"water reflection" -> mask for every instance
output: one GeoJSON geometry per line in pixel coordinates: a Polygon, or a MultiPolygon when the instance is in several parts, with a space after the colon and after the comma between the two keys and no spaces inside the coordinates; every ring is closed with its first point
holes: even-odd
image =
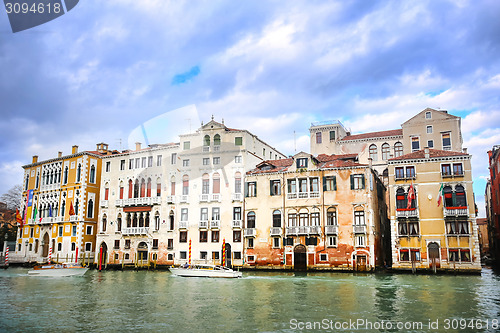
{"type": "MultiPolygon", "coordinates": [[[[244,279],[213,279],[173,277],[169,272],[124,271],[88,272],[84,277],[64,278],[39,278],[25,276],[26,269],[11,269],[0,272],[0,295],[3,305],[0,310],[0,326],[5,331],[47,331],[56,329],[63,331],[151,331],[173,332],[240,331],[272,331],[291,332],[290,320],[303,322],[342,321],[362,319],[370,321],[419,321],[427,323],[431,320],[450,318],[481,319],[500,319],[500,277],[491,270],[484,270],[482,276],[444,276],[334,273],[244,272],[244,279]]],[[[393,332],[398,330],[380,329],[381,332],[393,332]]]]}

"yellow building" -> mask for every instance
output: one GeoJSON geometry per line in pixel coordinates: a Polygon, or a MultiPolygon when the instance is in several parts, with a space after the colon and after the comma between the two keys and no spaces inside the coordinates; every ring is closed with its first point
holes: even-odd
{"type": "Polygon", "coordinates": [[[78,152],[78,146],[73,146],[71,155],[63,156],[61,151],[56,158],[38,162],[38,156],[33,156],[32,163],[24,166],[23,195],[23,201],[20,211],[23,216],[24,224],[23,228],[19,230],[15,256],[26,262],[44,262],[48,260],[50,249],[52,254],[52,260],[63,261],[86,257],[93,257],[95,249],[96,227],[98,215],[98,206],[101,171],[101,156],[108,154],[108,146],[103,143],[99,143],[96,151],[78,152]]]}
{"type": "Polygon", "coordinates": [[[437,270],[480,271],[481,267],[471,169],[471,156],[466,153],[425,148],[421,150],[398,157],[389,160],[389,179],[391,234],[393,268],[404,270],[437,270]]]}

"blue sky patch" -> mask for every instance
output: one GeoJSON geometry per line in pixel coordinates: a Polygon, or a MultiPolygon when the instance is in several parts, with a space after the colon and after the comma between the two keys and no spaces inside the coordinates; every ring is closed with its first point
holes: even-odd
{"type": "Polygon", "coordinates": [[[172,80],[172,85],[177,85],[188,82],[189,81],[195,77],[200,73],[200,70],[199,66],[194,66],[187,72],[175,75],[172,80]]]}

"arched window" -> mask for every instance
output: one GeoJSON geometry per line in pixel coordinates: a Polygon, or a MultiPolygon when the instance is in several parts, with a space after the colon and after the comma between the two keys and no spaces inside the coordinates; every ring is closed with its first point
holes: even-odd
{"type": "Polygon", "coordinates": [[[68,183],[68,167],[66,166],[64,170],[64,176],[63,183],[66,184],[68,183]]]}
{"type": "Polygon", "coordinates": [[[214,145],[216,145],[216,146],[221,144],[221,139],[219,134],[216,134],[214,137],[214,145]]]}
{"type": "Polygon", "coordinates": [[[122,228],[122,217],[121,212],[119,215],[118,213],[117,221],[117,225],[116,227],[118,232],[121,232],[122,228]]]}
{"type": "Polygon", "coordinates": [[[150,214],[151,213],[147,212],[145,218],[145,227],[149,228],[150,224],[150,214]]]}
{"type": "Polygon", "coordinates": [[[288,227],[293,227],[297,226],[297,212],[294,210],[288,212],[288,227]]]}
{"type": "Polygon", "coordinates": [[[132,224],[131,219],[131,215],[129,212],[126,217],[126,220],[127,228],[130,228],[132,224]]]}
{"type": "Polygon", "coordinates": [[[95,167],[93,164],[90,169],[90,173],[89,180],[90,183],[95,183],[95,167]]]}
{"type": "Polygon", "coordinates": [[[210,137],[209,135],[205,135],[204,137],[203,144],[205,146],[210,146],[210,137]]]}
{"type": "Polygon", "coordinates": [[[128,183],[129,184],[128,193],[128,198],[132,198],[133,196],[134,189],[133,185],[133,181],[130,179],[128,183]]]}
{"type": "Polygon", "coordinates": [[[213,187],[212,192],[215,194],[219,194],[220,192],[220,177],[219,173],[214,173],[213,178],[213,187]]]}
{"type": "Polygon", "coordinates": [[[175,189],[176,183],[175,178],[176,177],[172,176],[170,181],[171,191],[171,195],[174,196],[175,194],[175,189]]]}
{"type": "Polygon", "coordinates": [[[169,214],[169,230],[174,230],[175,218],[175,216],[173,210],[171,210],[169,214]]]}
{"type": "Polygon", "coordinates": [[[151,180],[152,179],[148,178],[147,183],[146,195],[147,197],[151,197],[151,180]]]}
{"type": "Polygon", "coordinates": [[[120,182],[119,191],[119,199],[123,199],[124,197],[124,190],[123,181],[120,182]]]}
{"type": "Polygon", "coordinates": [[[25,181],[25,190],[28,190],[29,180],[29,175],[27,175],[25,181]]]}
{"type": "Polygon", "coordinates": [[[76,182],[80,182],[81,180],[81,164],[78,164],[77,170],[76,181],[76,182]]]}
{"type": "Polygon", "coordinates": [[[447,207],[454,207],[453,199],[453,195],[451,186],[446,186],[443,188],[444,198],[444,206],[447,207]]]}
{"type": "Polygon", "coordinates": [[[93,218],[94,208],[94,203],[92,199],[89,199],[88,204],[87,217],[89,218],[93,218]]]}
{"type": "Polygon", "coordinates": [[[35,188],[38,189],[39,185],[40,174],[38,173],[37,172],[36,181],[35,188]]]}
{"type": "Polygon", "coordinates": [[[155,230],[159,230],[160,226],[160,216],[159,212],[156,212],[155,215],[154,219],[155,223],[155,230]]]}
{"type": "Polygon", "coordinates": [[[79,205],[79,201],[78,197],[75,201],[75,208],[74,206],[75,215],[78,215],[79,205]]]}
{"type": "Polygon", "coordinates": [[[235,175],[235,193],[242,193],[242,181],[241,174],[240,172],[236,172],[235,175]]]}
{"type": "Polygon", "coordinates": [[[369,156],[373,161],[377,161],[378,154],[377,151],[377,146],[375,144],[371,144],[369,148],[369,156]]]}
{"type": "Polygon", "coordinates": [[[102,232],[106,232],[107,224],[107,218],[106,214],[104,214],[102,220],[102,232]]]}
{"type": "Polygon", "coordinates": [[[141,182],[140,193],[140,197],[145,197],[146,193],[146,183],[144,179],[142,179],[141,182]]]}
{"type": "Polygon", "coordinates": [[[138,198],[139,196],[139,181],[140,180],[136,179],[134,185],[134,198],[138,198]]]}
{"type": "Polygon", "coordinates": [[[396,192],[396,209],[406,209],[407,207],[407,195],[403,188],[398,188],[396,192]]]}
{"type": "Polygon", "coordinates": [[[253,211],[250,211],[247,215],[247,228],[255,228],[256,215],[255,214],[253,211]]]}
{"type": "Polygon", "coordinates": [[[396,142],[394,146],[394,157],[398,157],[403,155],[403,144],[400,142],[396,142]]]}
{"type": "Polygon", "coordinates": [[[327,225],[337,225],[337,215],[336,208],[332,207],[331,207],[327,209],[327,225]]]}
{"type": "Polygon", "coordinates": [[[210,174],[206,173],[202,175],[202,194],[209,194],[209,186],[210,188],[209,179],[209,175],[210,174]]]}
{"type": "Polygon", "coordinates": [[[183,178],[183,184],[182,195],[189,195],[189,177],[188,175],[184,175],[183,178]]]}
{"type": "Polygon", "coordinates": [[[467,205],[465,191],[463,186],[461,185],[457,185],[455,188],[455,201],[456,207],[466,207],[467,205]]]}
{"type": "Polygon", "coordinates": [[[279,210],[275,210],[273,213],[273,227],[277,228],[281,227],[281,212],[279,210]]]}
{"type": "Polygon", "coordinates": [[[390,157],[390,145],[388,143],[384,143],[381,148],[382,154],[382,160],[388,160],[390,157]]]}
{"type": "Polygon", "coordinates": [[[318,208],[313,208],[313,209],[310,215],[310,225],[313,226],[320,226],[320,213],[318,208]]]}
{"type": "Polygon", "coordinates": [[[157,184],[157,192],[156,190],[157,194],[156,192],[157,197],[160,197],[161,195],[161,179],[162,178],[158,177],[156,182],[157,184]]]}
{"type": "Polygon", "coordinates": [[[365,213],[363,209],[363,208],[358,206],[358,207],[355,208],[354,213],[354,224],[357,225],[365,225],[365,213]]]}

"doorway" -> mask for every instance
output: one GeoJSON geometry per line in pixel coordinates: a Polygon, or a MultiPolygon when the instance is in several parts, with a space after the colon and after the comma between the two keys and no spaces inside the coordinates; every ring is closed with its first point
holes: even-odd
{"type": "Polygon", "coordinates": [[[359,271],[366,271],[367,269],[366,263],[367,261],[367,257],[364,255],[357,255],[356,258],[356,270],[359,271]]]}
{"type": "Polygon", "coordinates": [[[231,244],[227,243],[225,244],[225,248],[226,254],[225,252],[226,258],[226,267],[232,268],[231,253],[231,244]]]}
{"type": "Polygon", "coordinates": [[[101,265],[105,265],[107,262],[107,246],[105,242],[102,242],[100,246],[100,251],[102,252],[102,256],[103,257],[98,258],[98,260],[101,260],[100,258],[102,258],[102,259],[101,264],[101,265]]]}
{"type": "Polygon", "coordinates": [[[147,264],[148,258],[148,248],[147,243],[143,242],[140,242],[137,249],[137,259],[138,263],[141,263],[145,261],[146,261],[147,264]]]}
{"type": "Polygon", "coordinates": [[[440,268],[440,246],[436,242],[432,242],[428,244],[428,249],[429,267],[435,271],[436,271],[437,268],[440,268]]]}
{"type": "Polygon", "coordinates": [[[48,257],[50,242],[49,236],[47,231],[43,237],[42,256],[43,258],[48,257]]]}
{"type": "Polygon", "coordinates": [[[307,261],[306,254],[307,250],[305,246],[301,244],[299,244],[295,246],[294,251],[294,270],[306,270],[307,268],[307,261]]]}

